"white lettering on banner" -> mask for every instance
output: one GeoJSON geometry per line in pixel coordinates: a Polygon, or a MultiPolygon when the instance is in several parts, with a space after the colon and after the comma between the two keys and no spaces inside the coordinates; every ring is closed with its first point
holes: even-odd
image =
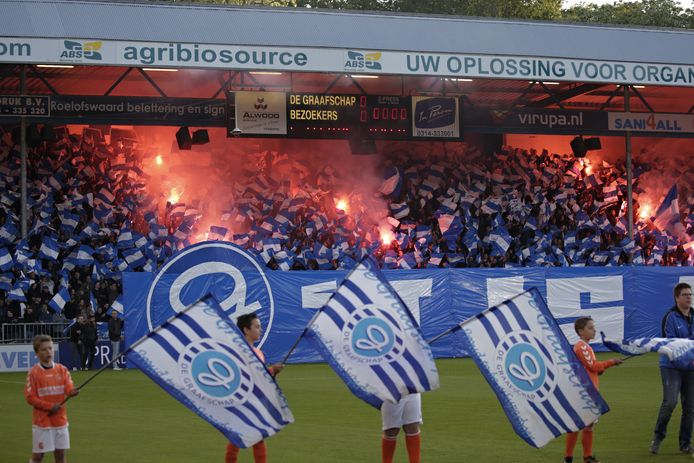
{"type": "Polygon", "coordinates": [[[566,117],[566,115],[548,114],[519,113],[517,116],[521,125],[540,125],[548,128],[552,128],[555,126],[561,126],[578,127],[583,126],[583,112],[566,117]]]}
{"type": "MultiPolygon", "coordinates": [[[[431,297],[433,281],[432,279],[421,279],[417,280],[407,280],[389,281],[392,286],[413,315],[418,324],[420,323],[420,298],[431,297]]],[[[335,280],[328,281],[301,287],[302,307],[308,309],[321,309],[328,301],[337,288],[337,284],[335,280]]]]}
{"type": "Polygon", "coordinates": [[[679,280],[679,283],[685,283],[689,284],[693,289],[694,287],[694,276],[681,276],[679,280]]]}
{"type": "Polygon", "coordinates": [[[337,288],[337,284],[335,280],[328,281],[301,287],[302,308],[309,309],[321,309],[328,301],[337,288]]]}
{"type": "MultiPolygon", "coordinates": [[[[14,37],[0,37],[0,62],[65,63],[65,52],[82,53],[80,57],[69,60],[87,65],[151,66],[187,68],[245,69],[268,70],[288,70],[343,73],[346,69],[345,54],[351,50],[322,48],[276,47],[174,43],[110,41],[95,42],[90,39],[30,39],[20,42],[14,37]],[[89,53],[88,57],[83,54],[86,48],[89,53]]],[[[694,86],[694,66],[687,64],[670,64],[587,60],[522,56],[418,53],[414,51],[387,52],[383,51],[363,56],[364,69],[373,74],[430,75],[446,77],[484,77],[531,80],[545,80],[677,86],[694,86]]]]}
{"type": "Polygon", "coordinates": [[[420,280],[408,280],[390,281],[390,283],[413,315],[418,325],[420,324],[420,298],[427,297],[431,297],[433,279],[422,279],[420,280]]]}
{"type": "MultiPolygon", "coordinates": [[[[613,339],[622,339],[624,335],[624,301],[623,278],[620,274],[616,276],[604,276],[558,279],[546,279],[548,307],[556,319],[590,316],[594,319],[597,330],[605,332],[607,337],[613,339]],[[585,294],[582,302],[581,294],[585,294]]],[[[572,321],[559,325],[571,344],[579,341],[572,321]]]]}
{"type": "Polygon", "coordinates": [[[495,306],[525,291],[524,286],[524,276],[513,276],[515,277],[493,278],[486,278],[487,288],[487,307],[495,306]]]}
{"type": "MultiPolygon", "coordinates": [[[[4,345],[0,346],[0,372],[8,372],[27,371],[39,361],[34,352],[32,344],[22,344],[20,345],[4,345]]],[[[58,345],[54,343],[54,359],[59,362],[59,350],[58,345]]]]}
{"type": "Polygon", "coordinates": [[[111,350],[110,346],[105,345],[101,345],[95,347],[97,357],[100,357],[100,362],[103,366],[104,365],[108,364],[111,360],[111,350]]]}

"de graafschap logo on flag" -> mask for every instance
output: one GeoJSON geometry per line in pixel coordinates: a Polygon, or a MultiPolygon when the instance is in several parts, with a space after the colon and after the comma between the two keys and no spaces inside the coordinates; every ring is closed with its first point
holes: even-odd
{"type": "Polygon", "coordinates": [[[217,406],[227,407],[246,402],[248,395],[253,388],[253,382],[251,377],[247,372],[250,366],[239,356],[234,356],[229,353],[225,344],[212,339],[202,339],[189,344],[179,358],[178,367],[187,390],[190,394],[217,406]]]}
{"type": "Polygon", "coordinates": [[[555,363],[551,355],[543,345],[541,340],[529,331],[519,330],[509,334],[499,343],[496,353],[496,369],[499,373],[500,380],[508,389],[530,401],[536,401],[545,400],[547,396],[553,392],[556,385],[556,377],[552,372],[556,368],[555,363]]]}
{"type": "Polygon", "coordinates": [[[609,409],[575,354],[537,289],[533,288],[486,310],[459,324],[464,346],[480,369],[499,399],[516,433],[533,447],[541,447],[563,433],[579,431],[594,422],[609,409]]]}
{"type": "Polygon", "coordinates": [[[403,338],[395,333],[405,332],[401,324],[385,310],[373,304],[368,304],[352,313],[345,326],[342,333],[343,339],[343,352],[352,360],[358,363],[370,365],[379,363],[383,361],[394,361],[401,357],[404,351],[403,347],[404,343],[403,338]]]}
{"type": "Polygon", "coordinates": [[[286,399],[261,360],[252,349],[234,323],[225,316],[218,304],[212,297],[206,297],[181,311],[136,342],[125,353],[127,359],[172,396],[223,433],[228,440],[238,447],[246,448],[278,432],[294,420],[288,405],[286,399]]]}
{"type": "Polygon", "coordinates": [[[396,403],[405,395],[437,389],[439,385],[438,375],[431,351],[410,311],[390,285],[371,258],[365,258],[350,272],[320,311],[314,316],[307,330],[307,338],[356,396],[378,409],[385,401],[396,403]]]}
{"type": "Polygon", "coordinates": [[[255,311],[263,323],[264,331],[258,347],[262,346],[271,330],[275,313],[271,286],[262,268],[254,257],[241,248],[231,243],[215,241],[198,243],[182,250],[165,263],[156,275],[148,291],[146,302],[146,315],[147,327],[150,331],[207,294],[211,295],[219,305],[225,316],[232,318],[255,311]]]}

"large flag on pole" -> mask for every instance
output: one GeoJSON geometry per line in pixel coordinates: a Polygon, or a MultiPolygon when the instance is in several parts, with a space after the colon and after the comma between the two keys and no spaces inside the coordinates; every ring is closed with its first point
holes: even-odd
{"type": "Polygon", "coordinates": [[[232,443],[241,448],[246,448],[278,432],[285,426],[293,421],[293,417],[282,392],[264,365],[251,348],[237,327],[226,317],[212,298],[206,298],[185,309],[137,342],[125,353],[126,357],[162,388],[216,428],[232,443]]]}
{"type": "Polygon", "coordinates": [[[675,368],[683,370],[694,371],[694,340],[683,338],[640,338],[631,340],[611,341],[605,338],[604,333],[601,333],[604,345],[611,350],[628,356],[641,355],[650,352],[658,352],[659,354],[667,356],[675,368]]]}
{"type": "Polygon", "coordinates": [[[431,351],[410,311],[383,276],[373,259],[368,257],[351,271],[326,304],[308,326],[307,337],[355,395],[376,408],[380,408],[384,400],[395,404],[405,395],[439,388],[439,378],[431,351]]]}
{"type": "Polygon", "coordinates": [[[465,347],[473,358],[496,394],[516,433],[533,447],[541,447],[562,434],[580,430],[596,421],[599,416],[607,412],[609,408],[592,383],[587,374],[537,290],[533,288],[483,312],[459,325],[464,338],[465,347]]]}

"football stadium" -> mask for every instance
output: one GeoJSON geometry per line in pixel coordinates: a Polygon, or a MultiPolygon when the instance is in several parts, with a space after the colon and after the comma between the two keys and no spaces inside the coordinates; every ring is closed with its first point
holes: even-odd
{"type": "Polygon", "coordinates": [[[155,462],[574,462],[686,462],[694,453],[694,332],[691,309],[694,275],[694,33],[676,30],[424,15],[194,4],[45,0],[0,0],[0,253],[0,461],[155,462]]]}

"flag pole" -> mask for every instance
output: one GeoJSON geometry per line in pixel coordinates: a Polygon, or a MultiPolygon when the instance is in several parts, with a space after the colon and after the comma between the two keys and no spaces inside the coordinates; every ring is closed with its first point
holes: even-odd
{"type": "Polygon", "coordinates": [[[343,279],[336,287],[335,291],[330,296],[325,304],[315,313],[306,326],[298,338],[280,363],[281,364],[285,364],[288,359],[297,346],[300,341],[306,334],[310,326],[316,318],[322,311],[325,306],[331,301],[339,289],[340,285],[346,280],[348,280],[352,273],[371,256],[367,255],[360,261],[358,265],[351,269],[343,279]]]}
{"type": "Polygon", "coordinates": [[[447,335],[452,333],[462,328],[461,324],[458,324],[434,337],[429,340],[425,341],[429,344],[431,344],[442,338],[447,335]]]}
{"type": "MultiPolygon", "coordinates": [[[[426,341],[430,344],[445,336],[458,330],[463,328],[462,327],[466,324],[484,314],[488,313],[493,310],[497,308],[496,305],[488,308],[475,315],[472,316],[464,320],[453,327],[436,336],[428,341],[426,341]]],[[[511,300],[517,297],[517,295],[507,300],[511,300]]]]}

